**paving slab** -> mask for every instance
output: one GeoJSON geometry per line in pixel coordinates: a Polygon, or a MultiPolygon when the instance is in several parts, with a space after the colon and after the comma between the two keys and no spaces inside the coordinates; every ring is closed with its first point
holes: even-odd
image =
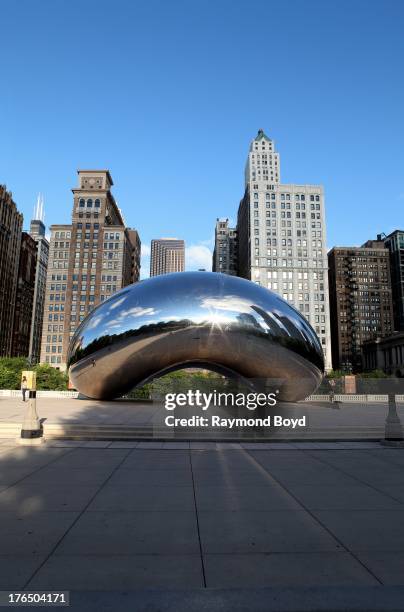
{"type": "Polygon", "coordinates": [[[93,441],[84,442],[82,446],[85,448],[106,448],[110,447],[111,443],[111,441],[107,440],[91,440],[93,441]]]}
{"type": "Polygon", "coordinates": [[[283,510],[301,510],[300,505],[282,488],[276,485],[258,486],[237,486],[207,485],[205,486],[197,486],[195,490],[196,502],[198,511],[232,511],[241,510],[260,511],[283,510]]]}
{"type": "Polygon", "coordinates": [[[192,486],[155,486],[147,484],[140,486],[126,487],[123,495],[122,487],[108,483],[102,488],[88,508],[88,511],[103,511],[108,512],[131,511],[160,511],[167,512],[188,511],[193,512],[195,508],[194,491],[192,486]]]}
{"type": "Polygon", "coordinates": [[[23,481],[23,482],[8,488],[0,493],[0,517],[2,512],[13,512],[19,516],[25,516],[34,514],[43,511],[50,511],[54,512],[63,511],[73,511],[77,512],[84,509],[98,490],[99,485],[76,485],[72,488],[68,487],[63,483],[35,483],[23,481]]]}
{"type": "Polygon", "coordinates": [[[363,564],[371,570],[379,579],[384,585],[404,585],[404,552],[358,552],[357,556],[363,564]]]}
{"type": "Polygon", "coordinates": [[[404,485],[400,485],[394,484],[383,482],[377,482],[377,486],[377,490],[397,500],[401,503],[404,503],[404,485]]]}
{"type": "MultiPolygon", "coordinates": [[[[116,610],[135,610],[139,612],[163,611],[168,612],[188,612],[195,610],[202,612],[223,612],[229,610],[233,612],[330,612],[330,601],[334,612],[401,612],[404,598],[404,587],[356,586],[350,587],[305,587],[299,588],[287,587],[223,589],[195,589],[183,590],[149,589],[102,591],[77,591],[71,593],[72,608],[77,612],[116,612],[116,610]]],[[[44,608],[49,611],[55,608],[44,608]]]]}
{"type": "Polygon", "coordinates": [[[327,485],[331,484],[337,486],[355,484],[355,480],[352,476],[330,466],[322,465],[317,465],[307,464],[299,462],[293,467],[271,464],[266,464],[265,468],[271,476],[287,487],[293,484],[310,484],[327,485]]]}
{"type": "Polygon", "coordinates": [[[214,588],[238,588],[240,584],[247,588],[262,587],[286,587],[333,586],[364,586],[379,585],[378,581],[356,560],[348,552],[325,553],[319,553],[237,554],[204,554],[204,563],[207,587],[214,588]]]}
{"type": "Polygon", "coordinates": [[[85,441],[81,440],[65,440],[51,439],[46,441],[46,446],[49,447],[82,447],[85,443],[85,441]]]}
{"type": "Polygon", "coordinates": [[[200,441],[202,442],[196,441],[191,441],[190,444],[190,449],[193,450],[216,450],[216,442],[212,442],[200,441]]]}
{"type": "Polygon", "coordinates": [[[402,449],[390,449],[385,447],[381,447],[382,449],[380,452],[376,451],[370,451],[371,456],[375,456],[382,460],[392,464],[397,465],[404,467],[404,453],[402,449]]]}
{"type": "Polygon", "coordinates": [[[195,486],[230,486],[236,487],[241,486],[264,486],[274,484],[274,482],[270,475],[256,466],[249,467],[243,470],[231,469],[228,465],[227,467],[221,466],[220,468],[214,469],[193,469],[195,486]]]}
{"type": "Polygon", "coordinates": [[[145,554],[141,555],[114,555],[102,556],[88,555],[54,556],[50,559],[46,563],[28,584],[28,589],[43,590],[90,590],[97,589],[103,591],[122,589],[145,589],[150,588],[157,589],[200,588],[204,586],[201,560],[199,555],[156,555],[145,554]]]}
{"type": "MultiPolygon", "coordinates": [[[[9,467],[6,469],[1,469],[0,474],[0,486],[9,486],[14,484],[32,475],[34,471],[33,467],[26,465],[22,464],[15,467],[9,467]]],[[[1,464],[1,457],[0,462],[1,464]]]]}
{"type": "Polygon", "coordinates": [[[309,485],[299,484],[288,484],[288,491],[302,503],[304,507],[310,510],[380,510],[401,509],[404,513],[404,506],[399,502],[367,485],[356,483],[358,484],[328,485],[321,485],[313,484],[309,485]]]}
{"type": "Polygon", "coordinates": [[[190,443],[185,441],[183,442],[164,442],[162,448],[171,450],[171,449],[175,450],[180,449],[189,449],[190,445],[190,443]]]}
{"type": "Polygon", "coordinates": [[[163,442],[158,441],[154,442],[152,441],[148,441],[146,442],[139,442],[137,448],[142,449],[140,448],[145,448],[147,449],[151,448],[158,449],[162,449],[164,444],[163,442]]]}
{"type": "Polygon", "coordinates": [[[196,518],[194,512],[165,512],[140,511],[136,512],[87,512],[83,514],[65,537],[54,554],[59,555],[81,554],[84,550],[87,554],[104,555],[163,554],[199,554],[199,547],[196,518]]]}
{"type": "Polygon", "coordinates": [[[214,451],[206,450],[208,451],[192,451],[191,456],[192,466],[194,470],[212,470],[224,470],[228,469],[240,471],[248,470],[252,469],[257,471],[257,467],[250,455],[243,450],[233,450],[232,452],[214,451]]]}
{"type": "Polygon", "coordinates": [[[45,554],[18,555],[10,553],[11,554],[4,555],[0,554],[0,590],[18,590],[22,589],[29,579],[40,566],[46,558],[45,554]]]}
{"type": "Polygon", "coordinates": [[[217,442],[216,445],[217,450],[240,450],[241,448],[241,444],[239,443],[225,442],[217,442]]]}
{"type": "Polygon", "coordinates": [[[238,511],[228,512],[200,511],[198,515],[202,548],[204,554],[213,553],[250,553],[289,552],[338,551],[341,547],[339,543],[305,511],[287,510],[269,512],[255,511],[238,511]]]}
{"type": "Polygon", "coordinates": [[[135,451],[126,457],[119,468],[124,469],[147,470],[185,469],[186,470],[190,469],[190,460],[189,453],[174,454],[166,452],[164,456],[149,454],[143,454],[139,451],[135,451]]]}
{"type": "Polygon", "coordinates": [[[364,551],[384,551],[388,552],[397,551],[404,552],[404,512],[401,507],[399,510],[342,510],[334,511],[312,510],[313,514],[347,547],[353,552],[364,551]]]}
{"type": "Polygon", "coordinates": [[[84,484],[92,485],[104,483],[111,475],[114,471],[114,467],[107,467],[90,468],[84,464],[81,468],[58,467],[53,465],[47,466],[29,476],[29,482],[34,483],[43,483],[56,484],[62,482],[68,487],[71,488],[77,485],[84,484]]]}
{"type": "Polygon", "coordinates": [[[52,465],[57,468],[79,469],[84,466],[87,468],[115,468],[127,457],[130,451],[126,449],[118,449],[78,448],[73,450],[56,460],[52,465]]]}
{"type": "Polygon", "coordinates": [[[0,556],[17,555],[43,555],[51,552],[53,548],[70,527],[78,516],[78,512],[57,512],[41,511],[23,516],[17,515],[13,512],[0,512],[1,538],[0,556]]]}
{"type": "Polygon", "coordinates": [[[111,476],[110,483],[117,486],[126,487],[130,486],[137,487],[141,487],[145,485],[164,486],[192,486],[192,474],[190,468],[187,469],[168,469],[158,470],[160,469],[151,470],[119,469],[111,476]]]}
{"type": "Polygon", "coordinates": [[[131,449],[135,448],[139,445],[139,441],[133,441],[127,440],[129,441],[115,441],[111,442],[109,448],[118,448],[131,449]]]}

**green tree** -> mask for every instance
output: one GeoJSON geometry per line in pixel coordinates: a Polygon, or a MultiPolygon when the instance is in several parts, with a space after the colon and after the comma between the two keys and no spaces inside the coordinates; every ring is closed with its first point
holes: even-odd
{"type": "Polygon", "coordinates": [[[332,370],[328,372],[326,376],[329,379],[333,379],[340,378],[346,375],[346,372],[345,372],[341,370],[332,370]]]}
{"type": "Polygon", "coordinates": [[[0,389],[19,389],[21,384],[21,371],[29,369],[28,363],[25,358],[18,357],[10,358],[4,357],[0,359],[0,389]]]}
{"type": "Polygon", "coordinates": [[[65,373],[52,367],[48,364],[40,364],[34,367],[35,372],[36,370],[37,380],[37,390],[56,390],[60,391],[67,390],[68,386],[68,375],[65,373]]]}
{"type": "Polygon", "coordinates": [[[37,390],[66,390],[68,385],[68,378],[67,374],[53,368],[47,364],[39,364],[33,367],[28,362],[26,358],[20,357],[8,358],[4,357],[0,359],[0,389],[10,389],[12,390],[19,389],[21,384],[21,374],[23,370],[32,370],[36,371],[37,377],[37,390]]]}
{"type": "MultiPolygon", "coordinates": [[[[385,372],[379,369],[378,369],[367,372],[358,373],[357,376],[359,378],[368,378],[372,379],[389,378],[385,372]]],[[[394,378],[391,375],[390,378],[394,378]]]]}

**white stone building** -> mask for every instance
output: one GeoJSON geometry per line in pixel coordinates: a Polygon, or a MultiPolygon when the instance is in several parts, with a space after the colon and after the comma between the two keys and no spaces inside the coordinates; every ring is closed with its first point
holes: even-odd
{"type": "Polygon", "coordinates": [[[239,274],[278,293],[300,311],[315,329],[323,347],[327,369],[331,369],[331,351],[328,282],[328,270],[323,186],[312,185],[280,184],[280,158],[274,147],[274,142],[266,136],[262,129],[251,143],[245,171],[245,194],[240,203],[237,222],[239,259],[239,274]]]}

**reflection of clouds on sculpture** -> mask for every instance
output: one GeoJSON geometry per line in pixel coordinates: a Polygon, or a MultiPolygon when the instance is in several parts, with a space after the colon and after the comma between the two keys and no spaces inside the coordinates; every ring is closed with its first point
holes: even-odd
{"type": "Polygon", "coordinates": [[[251,313],[251,300],[248,300],[235,295],[228,295],[220,297],[210,297],[201,299],[200,307],[207,309],[211,312],[214,312],[215,310],[232,312],[237,314],[241,312],[251,313]]]}
{"type": "Polygon", "coordinates": [[[89,330],[94,329],[95,329],[102,323],[103,319],[103,317],[101,316],[95,316],[92,321],[89,322],[88,327],[89,330]]]}
{"type": "Polygon", "coordinates": [[[83,394],[93,398],[106,399],[120,396],[135,386],[169,370],[189,366],[210,367],[223,373],[248,379],[280,379],[281,394],[279,399],[294,401],[312,393],[321,380],[324,364],[321,345],[314,331],[301,313],[276,294],[252,282],[240,278],[215,273],[185,272],[158,276],[127,287],[100,305],[90,313],[77,330],[70,345],[68,359],[72,382],[83,394]]]}
{"type": "Polygon", "coordinates": [[[126,295],[120,299],[113,301],[112,304],[109,305],[109,309],[110,311],[115,309],[117,308],[125,302],[127,298],[126,295]]]}
{"type": "MultiPolygon", "coordinates": [[[[121,328],[122,324],[128,319],[134,318],[134,319],[142,317],[149,317],[158,313],[158,311],[151,307],[145,308],[138,306],[136,306],[120,312],[117,317],[113,319],[108,322],[108,326],[112,329],[121,328]]],[[[148,324],[154,321],[151,319],[147,319],[148,324]]]]}

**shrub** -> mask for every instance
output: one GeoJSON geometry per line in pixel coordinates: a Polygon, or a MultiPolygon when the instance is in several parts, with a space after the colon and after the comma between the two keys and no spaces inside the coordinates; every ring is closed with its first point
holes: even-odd
{"type": "Polygon", "coordinates": [[[0,389],[19,389],[21,385],[21,374],[23,370],[32,370],[36,371],[37,377],[37,390],[67,390],[68,378],[67,374],[53,368],[47,364],[39,364],[35,366],[30,365],[27,359],[22,357],[8,358],[4,357],[0,359],[0,389]]]}

